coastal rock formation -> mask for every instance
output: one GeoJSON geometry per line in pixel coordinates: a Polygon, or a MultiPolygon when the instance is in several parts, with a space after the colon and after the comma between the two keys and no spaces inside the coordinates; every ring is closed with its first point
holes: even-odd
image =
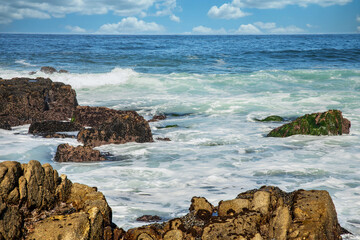
{"type": "Polygon", "coordinates": [[[28,133],[33,134],[37,134],[41,135],[54,133],[59,132],[64,132],[79,131],[81,128],[81,126],[76,124],[72,122],[54,121],[44,121],[40,122],[34,122],[30,125],[28,133]]]}
{"type": "Polygon", "coordinates": [[[148,121],[149,122],[156,122],[161,120],[165,120],[166,119],[166,115],[154,115],[153,118],[148,121]]]}
{"type": "Polygon", "coordinates": [[[270,115],[272,116],[269,116],[263,119],[255,119],[256,121],[265,122],[280,122],[285,121],[285,119],[279,116],[275,115],[270,115]]]}
{"type": "Polygon", "coordinates": [[[68,144],[60,144],[57,149],[57,151],[54,160],[57,162],[82,162],[99,161],[103,161],[107,159],[100,152],[100,151],[92,149],[91,147],[85,146],[79,146],[75,147],[68,144]]]}
{"type": "Polygon", "coordinates": [[[310,191],[300,190],[290,193],[286,193],[275,187],[263,187],[257,190],[252,190],[238,195],[236,199],[225,201],[221,201],[216,209],[204,198],[194,197],[190,208],[190,213],[183,217],[171,220],[162,224],[154,224],[128,230],[124,239],[130,240],[141,239],[180,239],[202,239],[207,240],[220,239],[224,240],[229,239],[251,239],[255,240],[268,239],[275,239],[279,240],[292,239],[322,239],[333,240],[341,239],[342,230],[337,220],[337,216],[334,205],[327,191],[310,191]]]}
{"type": "Polygon", "coordinates": [[[74,113],[73,118],[74,122],[84,126],[89,126],[93,128],[83,128],[79,133],[77,139],[85,145],[94,147],[106,144],[120,144],[128,142],[136,142],[141,143],[153,141],[151,130],[148,122],[134,111],[120,111],[102,107],[78,107],[74,113]]]}
{"type": "Polygon", "coordinates": [[[286,124],[271,131],[267,136],[270,137],[287,137],[293,135],[299,134],[304,135],[336,135],[349,134],[351,125],[350,121],[342,116],[342,112],[338,110],[331,110],[321,113],[317,113],[307,114],[303,116],[298,118],[294,121],[290,123],[286,124]]]}
{"type": "Polygon", "coordinates": [[[53,67],[48,66],[44,66],[42,67],[41,67],[40,71],[45,73],[47,74],[51,74],[58,71],[53,67]]]}
{"type": "Polygon", "coordinates": [[[28,164],[23,164],[8,161],[0,163],[0,239],[9,239],[13,240],[24,239],[66,239],[73,240],[82,239],[86,240],[95,239],[106,239],[111,240],[120,239],[123,230],[117,228],[112,222],[112,212],[103,194],[99,192],[94,188],[81,184],[73,183],[64,175],[58,176],[57,172],[48,164],[41,165],[38,161],[31,160],[28,164]]]}
{"type": "Polygon", "coordinates": [[[71,118],[73,112],[78,104],[75,91],[68,85],[57,82],[53,82],[49,79],[39,78],[34,79],[24,78],[14,78],[10,80],[0,80],[0,126],[8,125],[13,126],[28,124],[36,121],[51,120],[55,120],[59,121],[71,118]]]}

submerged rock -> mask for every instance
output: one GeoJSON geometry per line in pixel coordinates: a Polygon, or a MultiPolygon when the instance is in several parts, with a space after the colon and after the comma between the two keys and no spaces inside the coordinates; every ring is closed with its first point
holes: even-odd
{"type": "Polygon", "coordinates": [[[69,71],[62,69],[61,69],[57,72],[60,73],[69,73],[69,71]]]}
{"type": "Polygon", "coordinates": [[[127,240],[138,239],[212,239],[252,239],[256,240],[265,239],[275,239],[279,240],[292,239],[322,239],[333,240],[341,239],[341,228],[337,220],[337,216],[334,205],[327,191],[310,191],[300,190],[290,193],[286,193],[275,187],[263,187],[257,190],[253,190],[239,194],[236,199],[225,201],[221,201],[215,209],[205,198],[193,197],[190,209],[190,213],[183,217],[174,219],[164,223],[162,225],[154,224],[128,230],[125,236],[127,240]],[[217,208],[218,213],[215,214],[217,208]]]}
{"type": "Polygon", "coordinates": [[[57,149],[57,151],[54,160],[57,162],[87,162],[98,161],[102,161],[106,160],[105,156],[99,151],[87,146],[79,146],[75,147],[68,144],[60,144],[57,149]]]}
{"type": "Polygon", "coordinates": [[[298,118],[292,122],[279,127],[271,131],[267,136],[270,137],[287,137],[293,135],[299,134],[304,135],[336,135],[349,134],[351,125],[350,121],[342,116],[342,112],[338,110],[331,110],[321,113],[317,113],[307,114],[303,116],[298,118]]]}
{"type": "Polygon", "coordinates": [[[73,112],[78,104],[75,91],[68,85],[57,82],[53,82],[49,79],[39,78],[34,79],[24,78],[14,78],[10,80],[0,80],[0,125],[8,124],[12,126],[27,124],[37,121],[51,120],[55,120],[59,121],[71,118],[73,112]]]}
{"type": "Polygon", "coordinates": [[[0,239],[32,239],[36,240],[45,239],[62,239],[75,240],[82,239],[86,240],[95,239],[105,239],[105,233],[112,236],[109,240],[120,239],[123,230],[117,228],[112,222],[112,216],[111,209],[107,203],[103,194],[94,188],[81,184],[73,183],[64,175],[58,176],[57,172],[48,164],[41,165],[38,161],[31,160],[28,164],[23,164],[8,161],[0,163],[0,239]]]}
{"type": "Polygon", "coordinates": [[[53,67],[47,66],[43,66],[45,67],[41,67],[40,71],[45,73],[47,74],[51,74],[55,72],[57,72],[57,70],[53,67]]]}
{"type": "Polygon", "coordinates": [[[166,115],[154,115],[156,116],[152,116],[154,117],[147,122],[156,122],[161,120],[165,120],[166,119],[166,115]]]}
{"type": "Polygon", "coordinates": [[[134,111],[120,111],[102,107],[78,107],[74,113],[73,119],[75,123],[78,123],[84,126],[89,126],[93,128],[83,128],[79,133],[77,139],[86,146],[91,146],[93,147],[108,144],[121,144],[129,142],[136,142],[141,143],[153,141],[151,130],[148,122],[134,111]]]}
{"type": "Polygon", "coordinates": [[[265,122],[280,122],[285,121],[285,119],[279,116],[273,115],[271,116],[269,116],[263,119],[255,119],[256,121],[265,122]]]}

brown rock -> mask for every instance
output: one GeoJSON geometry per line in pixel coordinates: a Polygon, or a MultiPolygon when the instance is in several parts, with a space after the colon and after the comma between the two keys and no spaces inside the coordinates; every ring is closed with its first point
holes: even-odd
{"type": "Polygon", "coordinates": [[[149,222],[154,222],[161,221],[161,218],[159,216],[155,215],[144,215],[142,216],[137,218],[136,221],[149,222]]]}
{"type": "Polygon", "coordinates": [[[201,197],[193,197],[191,201],[191,205],[189,209],[189,211],[194,212],[194,215],[199,217],[200,219],[209,218],[210,218],[214,210],[214,208],[211,203],[208,202],[205,198],[201,197]]]}
{"type": "Polygon", "coordinates": [[[69,73],[69,71],[62,69],[61,69],[57,72],[60,73],[69,73]]]}
{"type": "Polygon", "coordinates": [[[80,146],[74,147],[68,144],[60,144],[57,149],[57,151],[54,160],[57,162],[83,162],[98,161],[102,161],[106,160],[104,156],[97,150],[95,150],[88,146],[80,146]]]}
{"type": "Polygon", "coordinates": [[[30,125],[29,129],[29,133],[32,134],[48,134],[58,132],[66,132],[79,131],[82,127],[72,122],[52,121],[43,121],[41,122],[34,122],[30,125]]]}
{"type": "Polygon", "coordinates": [[[161,141],[171,141],[171,139],[167,137],[163,138],[160,137],[156,138],[156,140],[161,141]]]}
{"type": "Polygon", "coordinates": [[[33,121],[54,120],[67,120],[71,117],[73,112],[77,105],[76,94],[74,90],[68,85],[61,83],[53,82],[49,79],[39,78],[34,79],[24,78],[14,78],[10,80],[0,80],[0,126],[7,125],[14,126],[33,123],[33,121]]]}
{"type": "Polygon", "coordinates": [[[51,74],[55,72],[56,72],[58,71],[54,68],[49,66],[43,66],[45,67],[41,67],[40,71],[46,73],[47,74],[51,74]]]}
{"type": "Polygon", "coordinates": [[[236,214],[238,214],[246,210],[249,210],[250,206],[250,201],[246,199],[235,199],[226,201],[221,201],[219,202],[218,211],[218,216],[223,217],[228,216],[232,216],[236,214]]]}
{"type": "Polygon", "coordinates": [[[156,116],[152,116],[154,117],[147,122],[156,122],[160,120],[165,120],[166,119],[166,115],[154,115],[156,116]]]}

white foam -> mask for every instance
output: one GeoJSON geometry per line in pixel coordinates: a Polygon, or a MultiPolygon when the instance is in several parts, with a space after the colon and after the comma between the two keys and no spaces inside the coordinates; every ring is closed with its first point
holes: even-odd
{"type": "Polygon", "coordinates": [[[29,63],[24,59],[19,59],[21,60],[17,60],[14,62],[28,67],[36,67],[36,65],[29,63]]]}

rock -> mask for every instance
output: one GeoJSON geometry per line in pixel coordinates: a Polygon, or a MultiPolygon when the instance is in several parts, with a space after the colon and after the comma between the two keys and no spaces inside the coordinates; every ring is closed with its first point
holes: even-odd
{"type": "Polygon", "coordinates": [[[152,215],[144,215],[142,216],[137,218],[136,221],[149,222],[154,222],[161,221],[161,218],[159,216],[155,215],[154,216],[152,215]]]}
{"type": "Polygon", "coordinates": [[[285,119],[279,116],[273,115],[271,116],[269,116],[263,119],[255,119],[256,121],[267,122],[280,122],[285,121],[285,119]]]}
{"type": "Polygon", "coordinates": [[[68,144],[60,144],[57,149],[56,155],[55,156],[54,161],[59,162],[84,162],[99,161],[103,161],[107,159],[97,150],[95,150],[88,146],[80,146],[74,147],[68,144]]]}
{"type": "Polygon", "coordinates": [[[66,132],[79,131],[82,127],[78,125],[73,122],[52,121],[43,121],[41,122],[34,122],[30,125],[29,130],[29,134],[34,134],[47,135],[51,133],[62,132],[66,132]]]}
{"type": "Polygon", "coordinates": [[[76,93],[70,86],[62,83],[53,82],[49,79],[39,78],[34,79],[24,78],[14,78],[10,80],[0,80],[0,125],[9,124],[10,126],[14,126],[26,124],[30,124],[37,121],[52,120],[60,121],[69,119],[78,104],[76,98],[76,93]]]}
{"type": "Polygon", "coordinates": [[[283,240],[287,239],[291,240],[304,239],[326,239],[330,240],[341,239],[341,228],[338,223],[335,209],[329,194],[325,191],[310,191],[300,190],[289,193],[283,192],[278,188],[269,186],[265,186],[259,189],[252,190],[239,194],[237,198],[233,200],[221,201],[218,207],[214,208],[205,198],[193,197],[190,209],[190,213],[183,217],[171,220],[160,225],[156,224],[149,225],[138,228],[130,229],[126,234],[125,239],[129,240],[136,239],[202,239],[206,240],[221,239],[250,239],[254,240],[271,239],[283,240]],[[200,214],[202,211],[211,212],[218,208],[218,216],[213,214],[209,217],[205,218],[200,214]]]}
{"type": "Polygon", "coordinates": [[[12,130],[11,125],[7,122],[5,123],[4,123],[0,125],[0,129],[8,130],[12,130]]]}
{"type": "Polygon", "coordinates": [[[162,126],[156,127],[159,129],[163,129],[166,128],[164,129],[169,128],[175,128],[180,127],[176,124],[174,125],[167,125],[163,127],[162,126]]]}
{"type": "Polygon", "coordinates": [[[57,72],[60,73],[69,73],[67,70],[61,69],[57,72]]]}
{"type": "Polygon", "coordinates": [[[40,71],[46,73],[47,74],[51,74],[55,72],[56,72],[58,71],[54,68],[49,66],[43,66],[45,67],[41,67],[40,71]]]}
{"type": "Polygon", "coordinates": [[[152,116],[154,117],[147,122],[156,122],[160,120],[165,120],[166,119],[166,115],[154,115],[156,116],[152,116]]]}
{"type": "Polygon", "coordinates": [[[38,72],[32,71],[28,73],[30,74],[28,75],[34,75],[38,72]]]}
{"type": "Polygon", "coordinates": [[[271,131],[267,136],[270,137],[287,137],[293,135],[299,134],[304,135],[336,135],[349,134],[349,130],[351,126],[350,121],[342,117],[342,112],[338,110],[330,110],[326,112],[320,113],[307,114],[303,116],[298,118],[294,121],[290,123],[286,124],[271,131]]]}
{"type": "Polygon", "coordinates": [[[149,142],[153,142],[152,134],[148,122],[134,111],[119,111],[102,107],[78,107],[74,113],[73,118],[75,123],[77,123],[83,126],[91,126],[91,129],[84,128],[80,131],[77,137],[78,141],[84,143],[85,146],[90,146],[94,147],[107,144],[121,144],[129,142],[136,142],[140,143],[149,142]]]}
{"type": "Polygon", "coordinates": [[[38,161],[31,160],[28,164],[23,164],[8,161],[0,163],[0,239],[64,239],[75,240],[80,239],[89,240],[102,239],[107,234],[111,233],[111,240],[122,239],[124,234],[123,230],[118,228],[111,221],[112,215],[111,210],[103,194],[97,191],[95,188],[80,184],[73,183],[64,175],[59,177],[57,171],[52,168],[50,164],[41,165],[38,161]]]}
{"type": "Polygon", "coordinates": [[[163,138],[160,137],[156,138],[156,140],[161,141],[171,141],[171,139],[167,137],[163,138]]]}

